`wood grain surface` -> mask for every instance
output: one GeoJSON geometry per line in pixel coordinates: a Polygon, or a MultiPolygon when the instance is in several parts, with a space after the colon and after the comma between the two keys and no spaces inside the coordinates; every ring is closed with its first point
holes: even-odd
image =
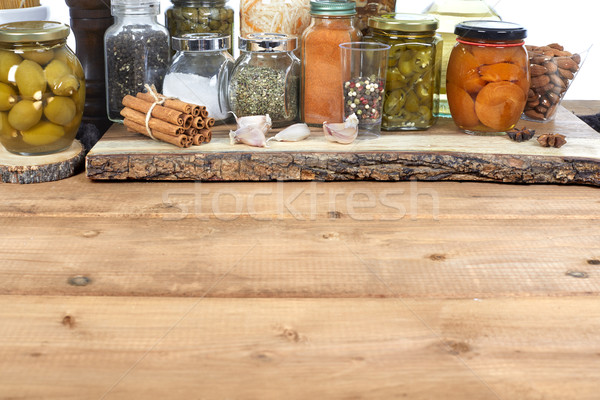
{"type": "Polygon", "coordinates": [[[318,180],[326,181],[349,180],[372,180],[393,181],[414,179],[435,181],[442,180],[510,182],[517,183],[571,183],[600,185],[600,134],[562,107],[555,120],[547,123],[522,122],[518,125],[535,129],[537,134],[558,133],[566,135],[568,143],[559,149],[542,147],[535,139],[521,143],[513,142],[505,136],[472,136],[459,131],[450,119],[440,119],[436,125],[427,131],[385,132],[377,140],[358,140],[348,145],[327,142],[319,128],[312,128],[312,136],[301,142],[274,142],[267,148],[255,148],[244,145],[230,145],[227,133],[233,126],[214,127],[212,141],[205,145],[182,149],[129,132],[121,125],[114,125],[87,155],[86,168],[88,178],[99,180],[191,180],[216,181],[318,180]]]}
{"type": "Polygon", "coordinates": [[[588,186],[406,181],[302,182],[109,182],[89,180],[83,173],[64,180],[28,185],[0,184],[0,399],[308,399],[374,399],[597,400],[600,363],[600,189],[588,186]]]}
{"type": "Polygon", "coordinates": [[[47,155],[26,156],[14,154],[9,152],[0,144],[0,182],[25,184],[55,181],[69,177],[79,172],[83,168],[85,153],[84,148],[78,140],[75,140],[67,150],[47,155]]]}

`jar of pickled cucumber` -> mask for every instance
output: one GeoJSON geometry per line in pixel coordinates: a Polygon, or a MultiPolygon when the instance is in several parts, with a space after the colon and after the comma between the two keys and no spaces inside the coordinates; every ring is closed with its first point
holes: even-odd
{"type": "Polygon", "coordinates": [[[23,21],[0,25],[0,142],[9,152],[25,155],[34,155],[55,153],[68,148],[74,140],[82,118],[85,98],[85,83],[83,69],[78,59],[66,44],[66,40],[70,32],[69,26],[58,22],[36,21],[23,21]]]}
{"type": "MultiPolygon", "coordinates": [[[[165,14],[165,24],[172,38],[181,36],[187,33],[218,33],[229,36],[233,39],[234,12],[232,8],[226,4],[226,0],[171,0],[172,6],[166,9],[165,14]]],[[[233,54],[231,45],[228,50],[230,54],[233,54]]]]}
{"type": "Polygon", "coordinates": [[[436,34],[438,23],[436,19],[429,16],[416,14],[396,14],[392,13],[379,17],[373,17],[368,20],[372,35],[368,40],[384,43],[391,46],[388,55],[385,92],[382,115],[382,130],[420,130],[429,128],[436,122],[439,108],[439,95],[441,71],[442,41],[441,37],[436,34]]]}
{"type": "Polygon", "coordinates": [[[464,21],[456,26],[457,42],[451,53],[448,64],[446,84],[448,103],[453,120],[459,128],[470,134],[502,134],[514,127],[520,118],[526,104],[529,87],[529,78],[528,59],[523,40],[526,36],[526,30],[521,25],[503,21],[485,21],[464,21]]]}

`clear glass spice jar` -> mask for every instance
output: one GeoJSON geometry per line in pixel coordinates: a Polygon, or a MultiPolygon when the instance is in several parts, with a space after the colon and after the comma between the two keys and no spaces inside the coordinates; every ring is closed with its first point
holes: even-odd
{"type": "Polygon", "coordinates": [[[453,119],[458,127],[471,134],[503,134],[517,123],[525,106],[529,89],[529,76],[528,59],[523,40],[528,32],[520,25],[502,21],[466,21],[456,25],[457,42],[449,58],[446,84],[449,108],[453,119]]]}
{"type": "Polygon", "coordinates": [[[385,92],[382,116],[382,130],[416,130],[429,128],[436,122],[439,109],[439,93],[441,72],[442,40],[436,33],[438,22],[434,17],[418,14],[387,14],[381,17],[373,17],[368,20],[372,35],[368,40],[387,44],[391,46],[388,55],[385,92]]]}
{"type": "Polygon", "coordinates": [[[169,39],[169,34],[166,28],[158,23],[158,19],[160,0],[111,0],[111,12],[115,20],[114,24],[106,30],[104,38],[105,48],[105,60],[107,103],[107,111],[109,119],[120,123],[123,119],[120,113],[122,107],[122,100],[125,95],[134,95],[139,92],[143,92],[145,84],[154,85],[158,91],[162,92],[162,82],[170,62],[169,39]]]}
{"type": "Polygon", "coordinates": [[[311,0],[311,23],[302,35],[301,46],[302,50],[301,99],[301,119],[309,125],[318,126],[326,122],[342,122],[344,113],[344,100],[342,88],[341,53],[339,45],[346,42],[356,42],[361,40],[362,36],[354,21],[356,13],[354,1],[319,1],[311,0]]]}
{"type": "Polygon", "coordinates": [[[33,155],[54,153],[68,148],[74,140],[82,118],[85,99],[85,87],[84,72],[78,59],[66,44],[66,40],[70,32],[70,28],[62,23],[39,21],[25,21],[0,25],[0,142],[9,152],[25,155],[33,155]]]}
{"type": "MultiPolygon", "coordinates": [[[[234,12],[225,0],[171,0],[172,5],[165,10],[165,23],[169,32],[172,37],[181,36],[188,33],[219,33],[223,35],[227,35],[233,38],[234,12]]],[[[232,55],[232,47],[230,43],[228,50],[232,55]]]]}
{"type": "Polygon", "coordinates": [[[274,127],[281,127],[297,121],[299,114],[299,94],[300,62],[293,52],[297,46],[297,38],[286,34],[266,33],[255,33],[239,39],[240,55],[236,61],[233,69],[229,87],[229,101],[230,107],[237,117],[253,115],[262,115],[269,114],[274,127]]]}
{"type": "Polygon", "coordinates": [[[168,70],[163,83],[163,94],[172,97],[176,97],[185,102],[205,106],[208,112],[208,116],[214,118],[216,123],[223,123],[231,117],[227,96],[228,85],[230,76],[234,63],[234,59],[227,51],[230,47],[230,36],[214,33],[193,33],[172,38],[172,46],[176,53],[171,65],[168,70]]]}

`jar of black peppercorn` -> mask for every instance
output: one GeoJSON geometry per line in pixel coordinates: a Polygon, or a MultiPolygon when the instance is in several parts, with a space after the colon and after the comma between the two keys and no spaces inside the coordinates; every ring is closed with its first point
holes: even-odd
{"type": "MultiPolygon", "coordinates": [[[[234,10],[227,5],[225,0],[171,0],[172,5],[165,12],[165,23],[172,37],[181,36],[188,33],[219,33],[223,35],[228,35],[233,39],[234,10]]],[[[231,55],[233,50],[230,46],[228,50],[231,55]]]]}
{"type": "Polygon", "coordinates": [[[255,33],[239,39],[240,55],[236,61],[233,69],[229,87],[229,101],[230,107],[237,117],[252,115],[269,115],[275,128],[291,124],[297,120],[299,115],[299,91],[300,61],[293,53],[297,46],[298,42],[295,36],[273,33],[255,33]]]}
{"type": "Polygon", "coordinates": [[[123,119],[120,114],[122,107],[122,100],[125,95],[134,95],[139,92],[143,92],[145,84],[154,85],[158,91],[162,92],[162,81],[170,63],[169,34],[166,28],[158,23],[157,18],[160,4],[160,0],[111,0],[111,12],[115,20],[114,24],[107,29],[104,37],[105,49],[105,60],[108,118],[113,121],[119,122],[123,119]]]}

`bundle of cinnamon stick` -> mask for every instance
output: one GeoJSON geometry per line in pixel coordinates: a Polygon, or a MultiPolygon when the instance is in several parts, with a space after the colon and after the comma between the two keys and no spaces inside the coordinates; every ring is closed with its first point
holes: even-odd
{"type": "Polygon", "coordinates": [[[215,124],[214,118],[209,117],[206,107],[188,103],[175,99],[165,99],[155,93],[141,92],[135,96],[127,95],[121,100],[124,107],[120,113],[124,118],[123,123],[129,131],[136,132],[158,140],[163,141],[183,148],[210,142],[212,135],[211,127],[215,124]],[[146,115],[151,112],[147,126],[146,124],[146,115]],[[163,100],[161,104],[156,104],[159,98],[163,100]]]}

